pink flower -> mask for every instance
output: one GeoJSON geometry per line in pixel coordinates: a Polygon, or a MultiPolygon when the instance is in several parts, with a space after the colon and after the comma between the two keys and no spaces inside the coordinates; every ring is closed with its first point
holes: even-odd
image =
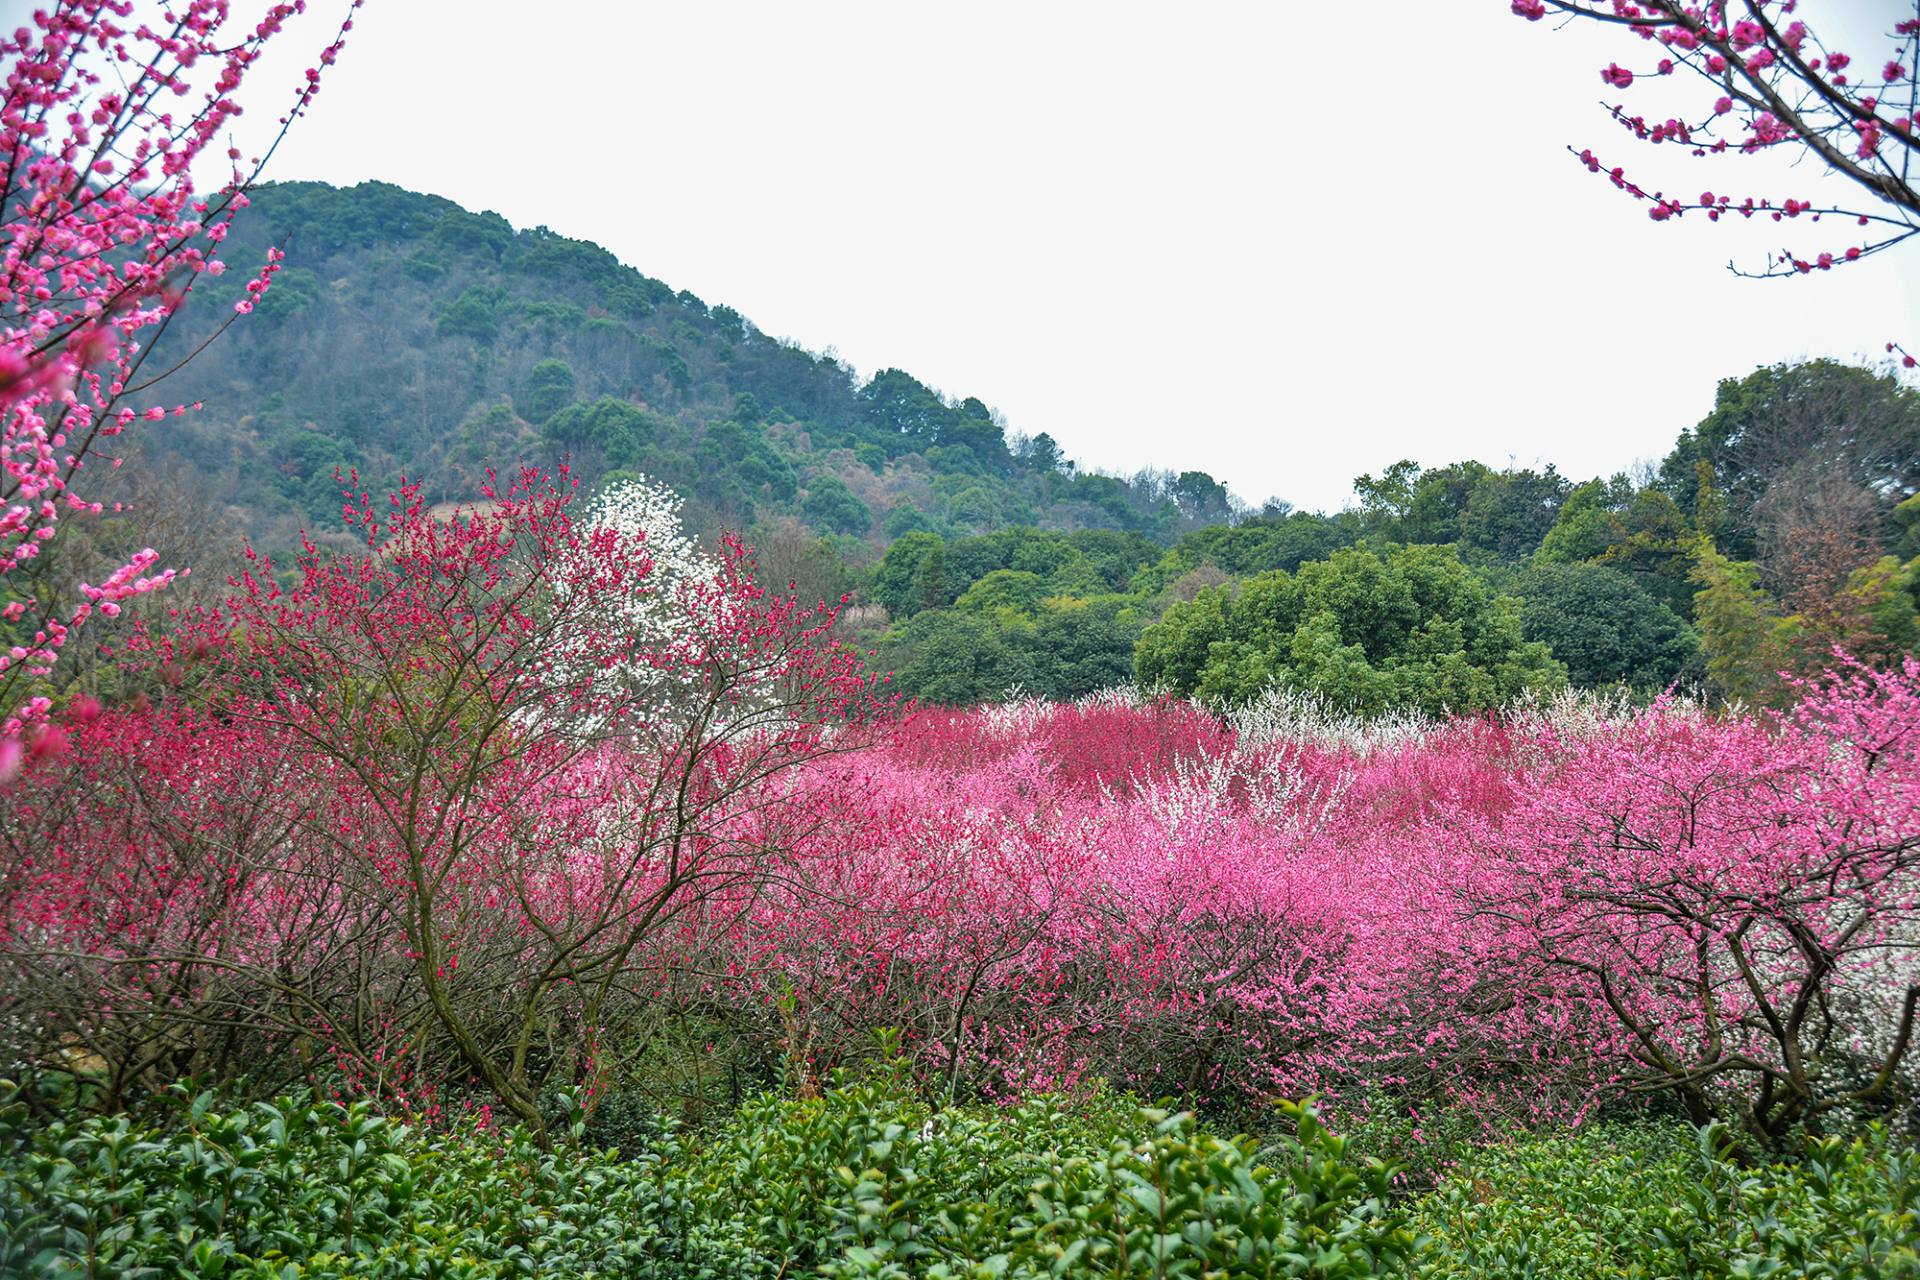
{"type": "Polygon", "coordinates": [[[1624,89],[1631,86],[1635,77],[1631,71],[1621,67],[1616,63],[1612,63],[1600,73],[1603,81],[1617,88],[1624,89]]]}

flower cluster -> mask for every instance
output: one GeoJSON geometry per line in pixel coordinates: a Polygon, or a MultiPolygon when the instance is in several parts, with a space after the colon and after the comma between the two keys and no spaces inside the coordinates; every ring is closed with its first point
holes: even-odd
{"type": "MultiPolygon", "coordinates": [[[[161,25],[136,20],[127,0],[74,0],[35,11],[29,23],[0,38],[7,90],[0,111],[0,151],[9,175],[0,222],[0,586],[15,636],[11,663],[0,670],[1,739],[14,740],[39,713],[21,683],[46,669],[91,612],[117,613],[121,585],[137,580],[145,591],[165,585],[171,574],[150,574],[151,559],[128,565],[79,605],[35,579],[65,515],[100,512],[102,503],[87,496],[80,473],[90,456],[135,424],[185,414],[189,406],[126,402],[148,394],[162,372],[146,368],[155,341],[201,277],[221,274],[218,250],[262,167],[227,146],[224,181],[203,193],[195,177],[218,162],[220,142],[242,110],[240,91],[265,49],[306,6],[306,0],[271,3],[250,27],[234,16],[226,0],[189,0],[168,10],[161,25]]],[[[282,132],[309,107],[352,24],[349,18],[307,73],[280,124],[282,132]]],[[[275,250],[248,284],[238,313],[266,291],[280,260],[275,250]]]]}
{"type": "Polygon", "coordinates": [[[1798,0],[1512,0],[1513,13],[1534,22],[1552,16],[1589,20],[1637,36],[1647,47],[1645,62],[1634,67],[1610,61],[1599,74],[1610,89],[1641,94],[1650,80],[1684,75],[1700,90],[1695,107],[1667,117],[1635,110],[1623,99],[1610,105],[1611,118],[1638,141],[1674,147],[1699,158],[1775,156],[1812,160],[1811,169],[1839,180],[1816,200],[1795,196],[1670,195],[1627,178],[1624,167],[1606,165],[1588,148],[1575,153],[1583,164],[1646,206],[1650,218],[1664,223],[1694,213],[1707,219],[1841,221],[1856,233],[1814,249],[1777,248],[1752,275],[1796,276],[1860,261],[1920,233],[1920,194],[1909,180],[1911,158],[1920,146],[1920,100],[1912,93],[1916,63],[1920,61],[1920,11],[1895,23],[1887,35],[1893,53],[1874,74],[1862,72],[1853,55],[1835,47],[1800,16],[1798,0]]]}

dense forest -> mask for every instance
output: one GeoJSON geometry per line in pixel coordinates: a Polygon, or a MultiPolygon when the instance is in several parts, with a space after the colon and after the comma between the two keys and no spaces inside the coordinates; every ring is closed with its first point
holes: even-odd
{"type": "MultiPolygon", "coordinates": [[[[1405,460],[1355,480],[1355,502],[1335,513],[1299,513],[1277,498],[1253,509],[1198,470],[1110,476],[1067,460],[1049,434],[1014,435],[979,398],[954,401],[894,368],[861,382],[846,364],[764,335],[737,312],[640,274],[598,247],[377,182],[346,189],[299,182],[260,189],[232,237],[240,254],[282,245],[287,262],[254,313],[177,375],[174,392],[206,406],[153,438],[159,462],[189,468],[198,494],[226,507],[230,530],[284,548],[305,528],[332,537],[345,473],[382,492],[405,475],[432,478],[429,499],[471,493],[488,468],[566,464],[589,492],[643,474],[681,494],[693,529],[747,533],[768,572],[815,598],[855,597],[845,625],[916,698],[958,706],[1023,692],[1068,699],[1133,680],[1226,705],[1279,681],[1358,709],[1486,710],[1527,689],[1626,687],[1644,694],[1677,684],[1727,697],[1765,697],[1782,669],[1819,665],[1835,643],[1868,657],[1912,647],[1920,549],[1920,396],[1886,372],[1818,360],[1732,376],[1664,458],[1605,478],[1463,461],[1427,469],[1405,460]]],[[[195,347],[241,286],[208,279],[158,354],[195,347]]]]}

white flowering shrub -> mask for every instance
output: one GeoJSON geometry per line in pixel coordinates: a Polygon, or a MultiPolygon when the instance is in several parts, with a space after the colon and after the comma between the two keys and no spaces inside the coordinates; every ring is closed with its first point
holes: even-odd
{"type": "Polygon", "coordinates": [[[635,541],[652,563],[643,585],[625,601],[617,618],[607,620],[648,646],[669,645],[683,638],[690,624],[689,594],[712,583],[720,571],[717,560],[703,552],[681,522],[682,499],[670,487],[641,477],[611,485],[593,500],[584,522],[590,527],[609,529],[635,541]]]}
{"type": "Polygon", "coordinates": [[[612,484],[593,499],[578,522],[588,536],[579,548],[582,555],[605,554],[590,550],[594,534],[611,533],[634,558],[645,558],[647,570],[633,577],[631,589],[611,599],[607,610],[590,621],[592,635],[560,635],[553,653],[554,674],[562,681],[625,682],[631,695],[666,710],[695,673],[683,657],[716,606],[715,584],[723,569],[717,559],[703,551],[681,522],[682,499],[671,488],[643,477],[612,484]],[[608,652],[625,652],[626,661],[608,662],[608,652]]]}

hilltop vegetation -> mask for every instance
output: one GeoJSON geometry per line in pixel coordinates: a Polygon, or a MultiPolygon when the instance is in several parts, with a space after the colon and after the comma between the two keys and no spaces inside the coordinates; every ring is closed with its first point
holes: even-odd
{"type": "MultiPolygon", "coordinates": [[[[1677,683],[1722,697],[1772,698],[1780,669],[1817,669],[1835,644],[1877,661],[1913,647],[1920,547],[1920,397],[1887,374],[1819,360],[1723,381],[1711,411],[1642,472],[1578,480],[1553,469],[1397,463],[1355,480],[1355,504],[1337,513],[1299,513],[1277,498],[1250,509],[1202,471],[1099,475],[1065,458],[1050,435],[1013,435],[980,398],[950,399],[894,368],[861,382],[845,363],[768,337],[737,312],[645,276],[596,246],[377,182],[346,189],[297,182],[263,189],[235,226],[236,253],[283,244],[287,262],[254,313],[178,375],[179,393],[207,406],[153,437],[151,447],[240,531],[268,548],[293,546],[303,528],[336,537],[341,471],[380,493],[403,475],[424,479],[427,500],[472,492],[487,469],[563,463],[588,491],[646,474],[685,497],[688,524],[708,537],[737,528],[759,549],[762,574],[814,599],[855,598],[841,626],[917,698],[958,706],[1024,692],[1069,699],[1135,679],[1226,705],[1280,683],[1355,709],[1483,710],[1529,689],[1625,687],[1645,695],[1677,683]]],[[[207,279],[162,353],[188,349],[241,287],[207,279]]]]}
{"type": "MultiPolygon", "coordinates": [[[[792,517],[839,543],[850,559],[910,529],[958,536],[1010,526],[1120,529],[1162,539],[1233,514],[1225,488],[1201,472],[1118,478],[1079,470],[1047,435],[1013,436],[979,398],[947,399],[897,368],[860,381],[847,364],[765,335],[738,312],[643,275],[600,247],[379,182],[342,190],[314,182],[261,187],[227,247],[241,261],[281,245],[287,260],[253,314],[176,376],[174,394],[207,406],[155,446],[190,465],[206,495],[231,510],[238,524],[270,545],[291,546],[300,527],[331,531],[340,507],[334,469],[356,470],[374,488],[389,488],[403,475],[432,477],[431,498],[470,493],[486,468],[571,461],[575,477],[590,488],[616,472],[646,472],[687,497],[691,522],[710,533],[792,517]]],[[[202,279],[161,351],[162,358],[191,350],[242,294],[239,278],[202,279]]]]}

